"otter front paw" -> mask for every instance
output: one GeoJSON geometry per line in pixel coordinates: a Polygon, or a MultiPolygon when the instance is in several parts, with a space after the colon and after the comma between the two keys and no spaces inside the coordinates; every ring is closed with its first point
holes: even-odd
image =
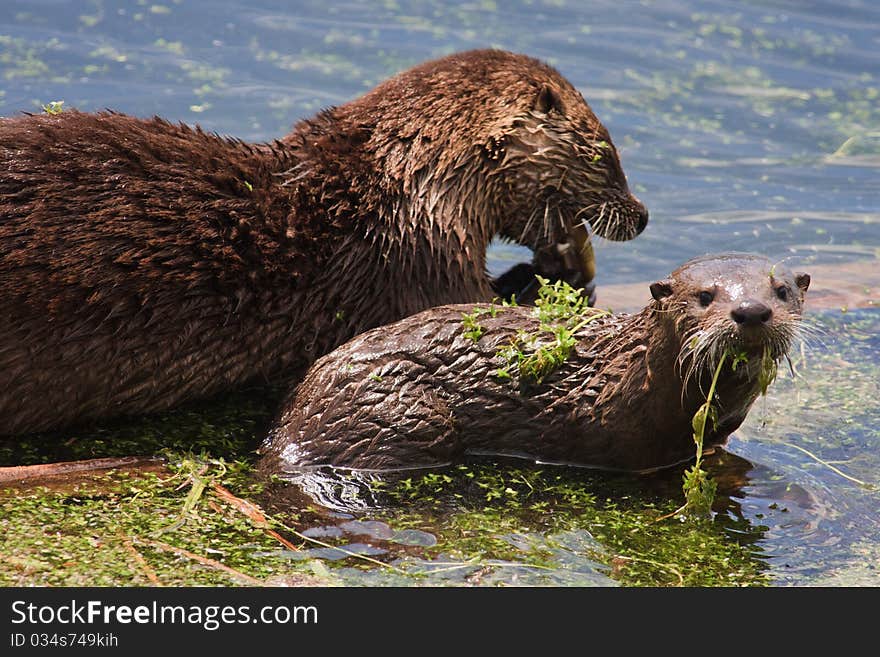
{"type": "Polygon", "coordinates": [[[583,286],[582,290],[582,294],[588,298],[588,307],[595,307],[597,297],[596,292],[596,285],[595,280],[591,280],[583,286]]]}
{"type": "Polygon", "coordinates": [[[581,290],[581,294],[587,298],[589,306],[595,306],[596,298],[596,280],[584,281],[584,275],[579,271],[570,269],[560,266],[561,261],[553,261],[546,256],[536,256],[532,263],[519,263],[492,281],[493,290],[502,300],[511,301],[514,297],[518,303],[526,305],[534,304],[540,286],[535,276],[540,276],[552,282],[565,281],[574,288],[581,290]]]}
{"type": "Polygon", "coordinates": [[[496,278],[492,280],[492,288],[496,295],[505,301],[511,301],[514,297],[518,302],[529,303],[523,299],[529,294],[534,295],[538,285],[536,278],[536,271],[532,263],[519,263],[496,278]]]}

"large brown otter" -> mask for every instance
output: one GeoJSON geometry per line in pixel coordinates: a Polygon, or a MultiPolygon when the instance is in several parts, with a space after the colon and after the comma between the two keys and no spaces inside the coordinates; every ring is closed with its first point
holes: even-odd
{"type": "Polygon", "coordinates": [[[570,242],[583,248],[585,220],[606,239],[629,240],[645,227],[648,212],[630,193],[612,141],[579,92],[553,68],[526,56],[485,49],[459,54],[418,66],[383,83],[364,96],[297,124],[289,135],[273,143],[249,144],[158,119],[144,120],[114,113],[25,116],[0,120],[0,435],[45,430],[88,418],[160,410],[189,399],[300,368],[357,333],[443,303],[484,301],[494,297],[485,262],[487,244],[497,234],[539,250],[570,242]]]}
{"type": "Polygon", "coordinates": [[[807,274],[794,274],[760,256],[729,254],[696,258],[676,270],[669,279],[651,284],[652,303],[637,315],[587,315],[580,323],[570,355],[537,383],[500,375],[508,361],[498,353],[513,341],[523,342],[522,331],[553,342],[532,307],[505,307],[475,315],[473,305],[454,305],[430,310],[359,336],[313,364],[262,450],[261,471],[268,473],[293,472],[319,464],[370,470],[390,470],[445,465],[470,453],[522,456],[542,461],[641,471],[677,463],[694,456],[692,418],[705,400],[718,361],[726,351],[732,357],[722,365],[713,404],[718,409],[717,424],[707,427],[706,446],[719,444],[740,425],[764,384],[760,371],[783,358],[799,331],[803,298],[811,280],[807,274]],[[463,313],[478,321],[463,327],[463,313]]]}

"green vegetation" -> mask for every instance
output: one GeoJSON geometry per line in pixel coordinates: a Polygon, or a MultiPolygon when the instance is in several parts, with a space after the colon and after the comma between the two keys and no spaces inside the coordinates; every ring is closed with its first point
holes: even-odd
{"type": "Polygon", "coordinates": [[[169,462],[166,470],[129,473],[120,471],[84,479],[70,487],[5,489],[0,495],[0,585],[90,585],[107,586],[136,585],[258,585],[272,577],[308,580],[312,574],[307,565],[291,566],[261,559],[259,553],[274,549],[279,544],[250,519],[215,494],[211,488],[217,482],[243,496],[255,496],[261,489],[247,478],[248,466],[240,462],[227,462],[190,454],[169,462]]]}
{"type": "MultiPolygon", "coordinates": [[[[692,419],[693,436],[696,447],[696,456],[694,465],[685,472],[683,478],[683,490],[685,497],[685,504],[674,513],[682,513],[688,516],[698,518],[707,518],[711,516],[711,510],[717,488],[717,485],[702,468],[703,450],[706,426],[710,422],[714,428],[717,422],[717,409],[713,404],[718,380],[727,359],[731,359],[730,367],[734,372],[739,365],[748,361],[747,355],[741,352],[737,353],[727,350],[722,355],[714,371],[711,384],[705,401],[698,409],[692,419]]],[[[758,375],[758,385],[762,396],[766,394],[769,386],[777,376],[778,368],[777,363],[766,347],[762,354],[758,375]]]]}
{"type": "Polygon", "coordinates": [[[391,524],[428,528],[437,536],[437,544],[420,557],[397,565],[408,570],[417,566],[430,577],[429,564],[442,563],[444,568],[457,569],[464,583],[477,573],[490,582],[504,570],[521,569],[520,577],[533,584],[618,582],[627,585],[766,585],[765,567],[749,544],[760,535],[760,528],[737,527],[744,542],[734,541],[722,525],[709,523],[656,523],[672,501],[661,501],[644,494],[642,482],[625,477],[614,478],[576,469],[527,467],[491,464],[466,465],[407,478],[388,487],[385,494],[406,512],[389,510],[385,516],[391,524]]]}
{"type": "Polygon", "coordinates": [[[47,114],[52,115],[57,115],[62,113],[64,101],[52,101],[42,106],[42,110],[47,114]]]}
{"type": "MultiPolygon", "coordinates": [[[[717,409],[712,405],[719,376],[729,354],[725,352],[719,361],[714,372],[711,385],[705,401],[699,408],[692,418],[693,435],[696,447],[696,457],[694,465],[684,473],[683,482],[683,489],[686,501],[682,510],[689,515],[706,518],[711,515],[711,509],[717,488],[717,484],[708,476],[702,468],[703,447],[706,425],[709,421],[715,426],[717,419],[717,409]]],[[[736,358],[734,364],[740,361],[736,358]]]]}
{"type": "Polygon", "coordinates": [[[489,309],[477,307],[470,313],[462,313],[462,325],[464,329],[463,336],[477,343],[482,336],[485,329],[479,323],[478,319],[480,315],[488,312],[489,309]]]}
{"type": "Polygon", "coordinates": [[[534,313],[540,322],[540,333],[532,334],[520,332],[509,344],[499,348],[498,355],[507,365],[495,370],[495,377],[510,378],[510,369],[517,370],[522,381],[538,384],[548,375],[557,369],[569,356],[577,341],[574,335],[586,324],[600,317],[607,316],[609,312],[588,307],[588,300],[577,290],[564,281],[551,282],[539,276],[540,287],[534,313]],[[550,342],[542,341],[547,332],[553,337],[550,342]]]}
{"type": "MultiPolygon", "coordinates": [[[[511,379],[514,372],[518,373],[522,381],[538,384],[566,360],[577,341],[575,335],[578,330],[591,321],[610,314],[606,311],[589,308],[587,299],[580,290],[574,288],[564,281],[551,282],[547,279],[537,276],[540,286],[534,312],[540,323],[539,331],[535,333],[519,332],[509,343],[498,348],[497,355],[505,364],[495,370],[492,375],[500,379],[511,379]],[[546,339],[548,333],[553,337],[548,343],[546,339]]],[[[516,305],[515,299],[510,303],[505,303],[500,307],[494,304],[487,307],[476,307],[469,313],[462,313],[463,336],[477,343],[485,331],[478,318],[486,314],[494,318],[502,308],[516,305]]]]}

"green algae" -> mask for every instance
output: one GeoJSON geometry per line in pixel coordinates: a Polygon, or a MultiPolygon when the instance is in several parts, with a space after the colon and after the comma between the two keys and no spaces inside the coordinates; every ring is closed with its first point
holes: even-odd
{"type": "Polygon", "coordinates": [[[51,73],[49,64],[45,61],[46,51],[59,49],[59,41],[53,40],[44,44],[35,44],[22,39],[0,34],[0,67],[3,71],[3,78],[8,81],[23,78],[49,78],[51,73]]]}
{"type": "Polygon", "coordinates": [[[316,583],[310,563],[272,563],[259,555],[280,545],[262,527],[210,492],[215,482],[244,498],[255,498],[262,490],[262,483],[253,477],[250,462],[276,407],[280,393],[272,388],[254,388],[161,414],[101,423],[69,430],[0,440],[0,463],[16,465],[117,456],[161,455],[166,465],[74,477],[69,480],[48,479],[45,486],[0,485],[0,585],[232,585],[280,582],[316,583]],[[175,553],[172,549],[187,551],[190,557],[175,553]],[[217,563],[208,566],[197,558],[217,563]]]}
{"type": "MultiPolygon", "coordinates": [[[[643,494],[638,478],[610,477],[575,469],[490,464],[463,465],[445,471],[408,478],[385,491],[407,512],[389,511],[389,523],[430,529],[437,537],[437,544],[423,554],[421,564],[441,560],[448,565],[458,562],[478,571],[507,567],[514,564],[555,574],[589,568],[623,585],[766,585],[765,566],[749,543],[733,540],[723,524],[710,522],[662,523],[655,522],[672,505],[672,501],[643,494]],[[561,537],[581,536],[576,546],[560,544],[561,537]]],[[[761,528],[740,528],[744,536],[758,537],[761,528]]]]}

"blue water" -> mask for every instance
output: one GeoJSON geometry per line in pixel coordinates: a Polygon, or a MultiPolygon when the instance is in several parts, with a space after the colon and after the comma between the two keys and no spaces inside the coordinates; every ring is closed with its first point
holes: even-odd
{"type": "MultiPolygon", "coordinates": [[[[555,1],[449,3],[397,0],[380,3],[172,0],[90,0],[0,0],[0,115],[37,110],[52,100],[84,110],[109,108],[141,116],[156,114],[248,140],[269,140],[284,134],[296,120],[357,96],[385,78],[415,63],[459,50],[492,46],[524,52],[552,63],[581,90],[618,145],[630,185],[651,210],[650,226],[635,242],[598,245],[599,286],[658,278],[699,253],[733,249],[791,258],[793,265],[860,263],[877,271],[880,243],[880,3],[863,0],[845,2],[555,1]]],[[[840,320],[848,329],[832,329],[805,365],[805,374],[829,389],[841,390],[854,380],[854,404],[814,410],[794,386],[782,381],[762,412],[757,408],[728,448],[756,464],[741,512],[766,519],[766,507],[785,497],[779,486],[796,485],[806,491],[802,511],[772,527],[764,540],[771,567],[776,583],[878,583],[878,543],[877,497],[783,442],[800,446],[867,481],[880,481],[880,439],[876,434],[878,346],[876,309],[840,320]],[[847,348],[836,339],[848,336],[847,348]]],[[[496,273],[524,251],[501,244],[492,250],[489,267],[496,273]]]]}
{"type": "Polygon", "coordinates": [[[652,223],[636,243],[598,249],[599,284],[656,278],[699,251],[731,248],[797,256],[801,261],[876,258],[880,237],[878,213],[880,152],[880,5],[862,2],[477,2],[454,5],[437,2],[352,3],[324,2],[91,1],[1,0],[0,7],[0,115],[36,109],[52,99],[87,111],[107,107],[139,115],[158,114],[250,140],[267,140],[285,133],[297,119],[354,97],[390,75],[420,61],[461,49],[495,46],[526,52],[555,64],[583,92],[618,144],[631,185],[651,209],[652,223]],[[833,154],[850,138],[855,157],[833,154]]]}

